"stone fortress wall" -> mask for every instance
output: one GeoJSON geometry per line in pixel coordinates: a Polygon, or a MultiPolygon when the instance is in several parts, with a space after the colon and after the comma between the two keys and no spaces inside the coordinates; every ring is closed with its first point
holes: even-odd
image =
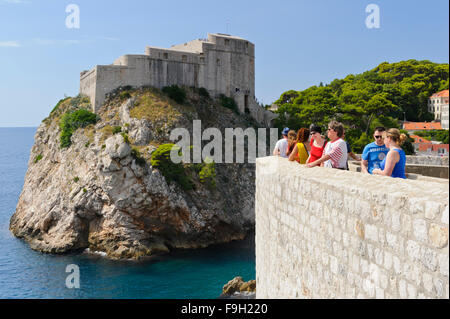
{"type": "Polygon", "coordinates": [[[221,34],[208,34],[208,39],[200,39],[174,46],[168,49],[147,46],[144,55],[125,55],[115,60],[112,65],[99,65],[89,71],[83,71],[80,76],[80,93],[90,97],[95,112],[100,108],[107,94],[121,86],[130,86],[135,87],[150,86],[160,88],[172,85],[187,86],[207,89],[211,96],[216,97],[221,94],[234,98],[241,113],[248,113],[260,123],[268,126],[275,115],[261,107],[256,101],[255,94],[255,46],[247,40],[233,36],[221,34]]]}
{"type": "Polygon", "coordinates": [[[407,156],[406,167],[407,172],[411,174],[417,174],[434,177],[441,178],[449,179],[449,156],[407,156]]]}
{"type": "Polygon", "coordinates": [[[449,166],[449,157],[447,156],[417,156],[407,155],[406,158],[406,162],[407,164],[418,165],[424,165],[443,166],[449,166]]]}
{"type": "Polygon", "coordinates": [[[388,177],[365,175],[355,172],[321,168],[308,169],[278,157],[257,158],[256,171],[256,266],[257,298],[449,298],[449,247],[448,243],[449,199],[448,181],[439,179],[419,180],[401,180],[388,177]]]}

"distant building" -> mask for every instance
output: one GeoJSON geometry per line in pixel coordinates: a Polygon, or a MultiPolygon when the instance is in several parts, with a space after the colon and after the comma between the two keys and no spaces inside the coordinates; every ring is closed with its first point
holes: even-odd
{"type": "Polygon", "coordinates": [[[443,129],[448,130],[449,130],[449,109],[448,96],[447,98],[447,104],[442,105],[441,120],[441,124],[443,129]]]}
{"type": "Polygon", "coordinates": [[[277,104],[273,104],[267,109],[273,112],[277,110],[278,110],[279,106],[277,104]]]}
{"type": "Polygon", "coordinates": [[[433,113],[436,121],[440,121],[442,124],[442,129],[449,129],[449,90],[444,90],[434,94],[429,98],[428,105],[428,112],[433,113]]]}
{"type": "Polygon", "coordinates": [[[414,139],[414,143],[427,143],[432,144],[432,142],[428,140],[425,139],[425,138],[415,135],[410,135],[410,137],[414,139]]]}
{"type": "Polygon", "coordinates": [[[449,152],[449,144],[442,144],[442,142],[436,141],[430,141],[422,137],[412,134],[409,136],[414,139],[414,143],[413,144],[416,155],[421,155],[444,156],[448,156],[449,152]]]}
{"type": "Polygon", "coordinates": [[[444,156],[448,156],[449,152],[449,144],[444,144],[424,143],[414,143],[414,148],[417,155],[425,155],[444,156]]]}
{"type": "Polygon", "coordinates": [[[416,131],[437,130],[442,130],[442,128],[441,123],[437,122],[404,122],[403,125],[403,129],[407,131],[409,133],[413,133],[416,131]]]}

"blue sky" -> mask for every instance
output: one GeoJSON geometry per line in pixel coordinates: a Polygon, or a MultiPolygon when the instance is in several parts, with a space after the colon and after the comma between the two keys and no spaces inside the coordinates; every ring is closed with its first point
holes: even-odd
{"type": "Polygon", "coordinates": [[[64,94],[75,97],[79,90],[79,73],[98,64],[110,64],[122,54],[143,54],[146,45],[166,47],[198,38],[205,38],[208,33],[223,32],[243,37],[256,44],[256,96],[266,104],[273,102],[284,92],[290,89],[302,90],[321,82],[328,83],[337,78],[371,69],[383,61],[394,62],[410,59],[425,59],[440,63],[449,62],[449,0],[408,1],[404,0],[282,0],[276,1],[254,0],[182,0],[70,0],[0,0],[0,126],[38,126],[64,94]],[[372,2],[380,7],[380,29],[368,29],[365,24],[367,14],[364,9],[372,2]],[[66,6],[72,3],[80,7],[80,29],[66,29],[66,6]]]}

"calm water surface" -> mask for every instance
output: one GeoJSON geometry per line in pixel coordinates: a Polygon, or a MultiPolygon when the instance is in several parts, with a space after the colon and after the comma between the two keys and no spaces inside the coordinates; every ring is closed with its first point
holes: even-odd
{"type": "Polygon", "coordinates": [[[131,261],[112,261],[99,256],[85,254],[57,256],[32,251],[25,242],[14,237],[9,230],[9,221],[15,209],[24,181],[30,151],[34,141],[35,128],[0,128],[0,298],[147,298],[151,299],[169,298],[173,299],[192,298],[208,299],[218,297],[224,284],[236,276],[242,276],[245,281],[255,279],[255,259],[254,236],[250,236],[245,241],[211,247],[207,249],[177,252],[151,260],[135,262],[131,261]],[[80,270],[80,289],[68,289],[65,285],[66,278],[69,274],[65,272],[68,264],[77,264],[80,270]]]}

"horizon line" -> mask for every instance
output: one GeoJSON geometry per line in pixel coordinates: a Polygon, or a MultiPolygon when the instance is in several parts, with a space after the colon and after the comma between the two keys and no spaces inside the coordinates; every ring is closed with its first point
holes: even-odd
{"type": "Polygon", "coordinates": [[[38,128],[39,126],[39,125],[37,126],[0,126],[0,130],[2,128],[38,128]]]}

